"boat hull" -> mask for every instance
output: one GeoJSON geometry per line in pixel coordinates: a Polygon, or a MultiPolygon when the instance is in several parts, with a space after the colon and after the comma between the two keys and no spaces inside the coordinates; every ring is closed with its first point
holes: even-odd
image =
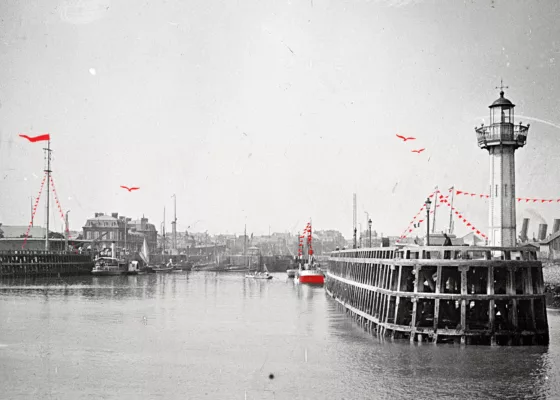
{"type": "Polygon", "coordinates": [[[91,273],[96,276],[109,276],[122,275],[126,273],[126,271],[108,270],[93,270],[91,273]]]}
{"type": "Polygon", "coordinates": [[[312,284],[321,285],[325,283],[325,279],[323,274],[321,271],[313,270],[304,270],[299,272],[297,279],[298,278],[299,283],[312,284]]]}
{"type": "Polygon", "coordinates": [[[253,279],[268,280],[274,278],[270,275],[266,275],[260,276],[253,275],[247,274],[249,275],[245,275],[245,278],[253,279]]]}

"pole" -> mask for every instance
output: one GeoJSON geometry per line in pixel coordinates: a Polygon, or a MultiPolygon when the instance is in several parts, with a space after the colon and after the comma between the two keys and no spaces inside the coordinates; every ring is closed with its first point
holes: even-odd
{"type": "Polygon", "coordinates": [[[429,212],[430,212],[428,207],[426,208],[427,212],[427,227],[426,242],[426,246],[429,246],[429,242],[430,226],[430,219],[429,212]]]}
{"type": "Polygon", "coordinates": [[[30,212],[31,212],[30,216],[31,226],[33,227],[34,222],[33,221],[33,198],[31,195],[30,200],[30,212]]]}
{"type": "Polygon", "coordinates": [[[173,250],[176,250],[177,248],[177,244],[176,225],[176,220],[177,222],[176,213],[176,196],[175,194],[173,195],[174,201],[174,213],[173,228],[172,232],[173,242],[173,250]]]}
{"type": "Polygon", "coordinates": [[[165,206],[164,208],[163,221],[162,225],[163,224],[162,230],[163,234],[163,253],[161,253],[165,255],[165,243],[166,239],[165,232],[165,206]]]}
{"type": "Polygon", "coordinates": [[[65,250],[68,250],[69,228],[68,213],[71,211],[69,210],[68,210],[65,215],[65,250]]]}
{"type": "Polygon", "coordinates": [[[454,192],[454,188],[453,186],[451,195],[450,214],[449,231],[449,235],[453,233],[453,208],[454,192]]]}
{"type": "Polygon", "coordinates": [[[45,250],[48,251],[49,249],[49,216],[50,206],[49,201],[50,203],[50,187],[51,165],[50,167],[51,157],[50,140],[49,138],[47,148],[45,149],[46,153],[47,161],[47,166],[45,171],[47,174],[47,189],[46,212],[46,222],[45,245],[45,250]]]}
{"type": "Polygon", "coordinates": [[[434,200],[433,219],[432,233],[435,233],[436,221],[436,214],[438,195],[438,188],[436,185],[436,190],[434,194],[435,202],[434,200]]]}
{"type": "Polygon", "coordinates": [[[128,222],[126,216],[124,219],[124,249],[126,255],[127,249],[127,224],[128,222]]]}

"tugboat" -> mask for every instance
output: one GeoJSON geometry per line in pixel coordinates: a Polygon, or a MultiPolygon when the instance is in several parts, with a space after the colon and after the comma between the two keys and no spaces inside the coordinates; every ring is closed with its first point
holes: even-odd
{"type": "Polygon", "coordinates": [[[123,268],[126,264],[120,262],[117,258],[109,257],[100,257],[95,260],[95,265],[91,272],[93,275],[104,276],[118,275],[125,274],[126,270],[123,268]]]}
{"type": "MultiPolygon", "coordinates": [[[[325,282],[325,276],[318,263],[316,263],[313,256],[312,239],[312,231],[311,222],[309,222],[304,232],[304,236],[307,232],[308,254],[308,262],[302,265],[301,262],[299,268],[296,273],[295,279],[300,283],[323,285],[325,282]]],[[[301,240],[299,244],[302,244],[301,240]]]]}
{"type": "Polygon", "coordinates": [[[95,261],[94,267],[91,272],[93,275],[102,276],[106,276],[126,274],[127,270],[126,261],[116,258],[114,243],[112,243],[111,248],[111,256],[106,256],[98,257],[95,261]]]}

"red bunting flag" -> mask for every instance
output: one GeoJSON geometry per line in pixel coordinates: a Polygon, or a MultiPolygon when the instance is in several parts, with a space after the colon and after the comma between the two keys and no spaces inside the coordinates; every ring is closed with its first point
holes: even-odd
{"type": "Polygon", "coordinates": [[[458,195],[464,193],[461,191],[457,190],[456,193],[458,195]]]}
{"type": "Polygon", "coordinates": [[[19,136],[26,139],[31,142],[46,141],[50,140],[50,135],[48,134],[39,135],[34,137],[31,137],[27,135],[23,134],[19,134],[19,136]]]}

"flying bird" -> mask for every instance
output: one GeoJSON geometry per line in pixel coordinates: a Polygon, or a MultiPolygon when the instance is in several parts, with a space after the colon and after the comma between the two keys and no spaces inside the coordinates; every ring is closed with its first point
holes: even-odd
{"type": "Polygon", "coordinates": [[[413,150],[411,151],[419,154],[425,150],[425,148],[421,148],[423,149],[413,150]]]}
{"type": "Polygon", "coordinates": [[[126,189],[130,192],[134,190],[137,190],[141,188],[137,187],[134,187],[130,188],[126,186],[121,185],[120,187],[126,189]]]}
{"type": "Polygon", "coordinates": [[[399,135],[397,134],[396,136],[401,139],[405,142],[408,140],[414,140],[417,138],[413,137],[405,137],[401,135],[399,135]]]}

